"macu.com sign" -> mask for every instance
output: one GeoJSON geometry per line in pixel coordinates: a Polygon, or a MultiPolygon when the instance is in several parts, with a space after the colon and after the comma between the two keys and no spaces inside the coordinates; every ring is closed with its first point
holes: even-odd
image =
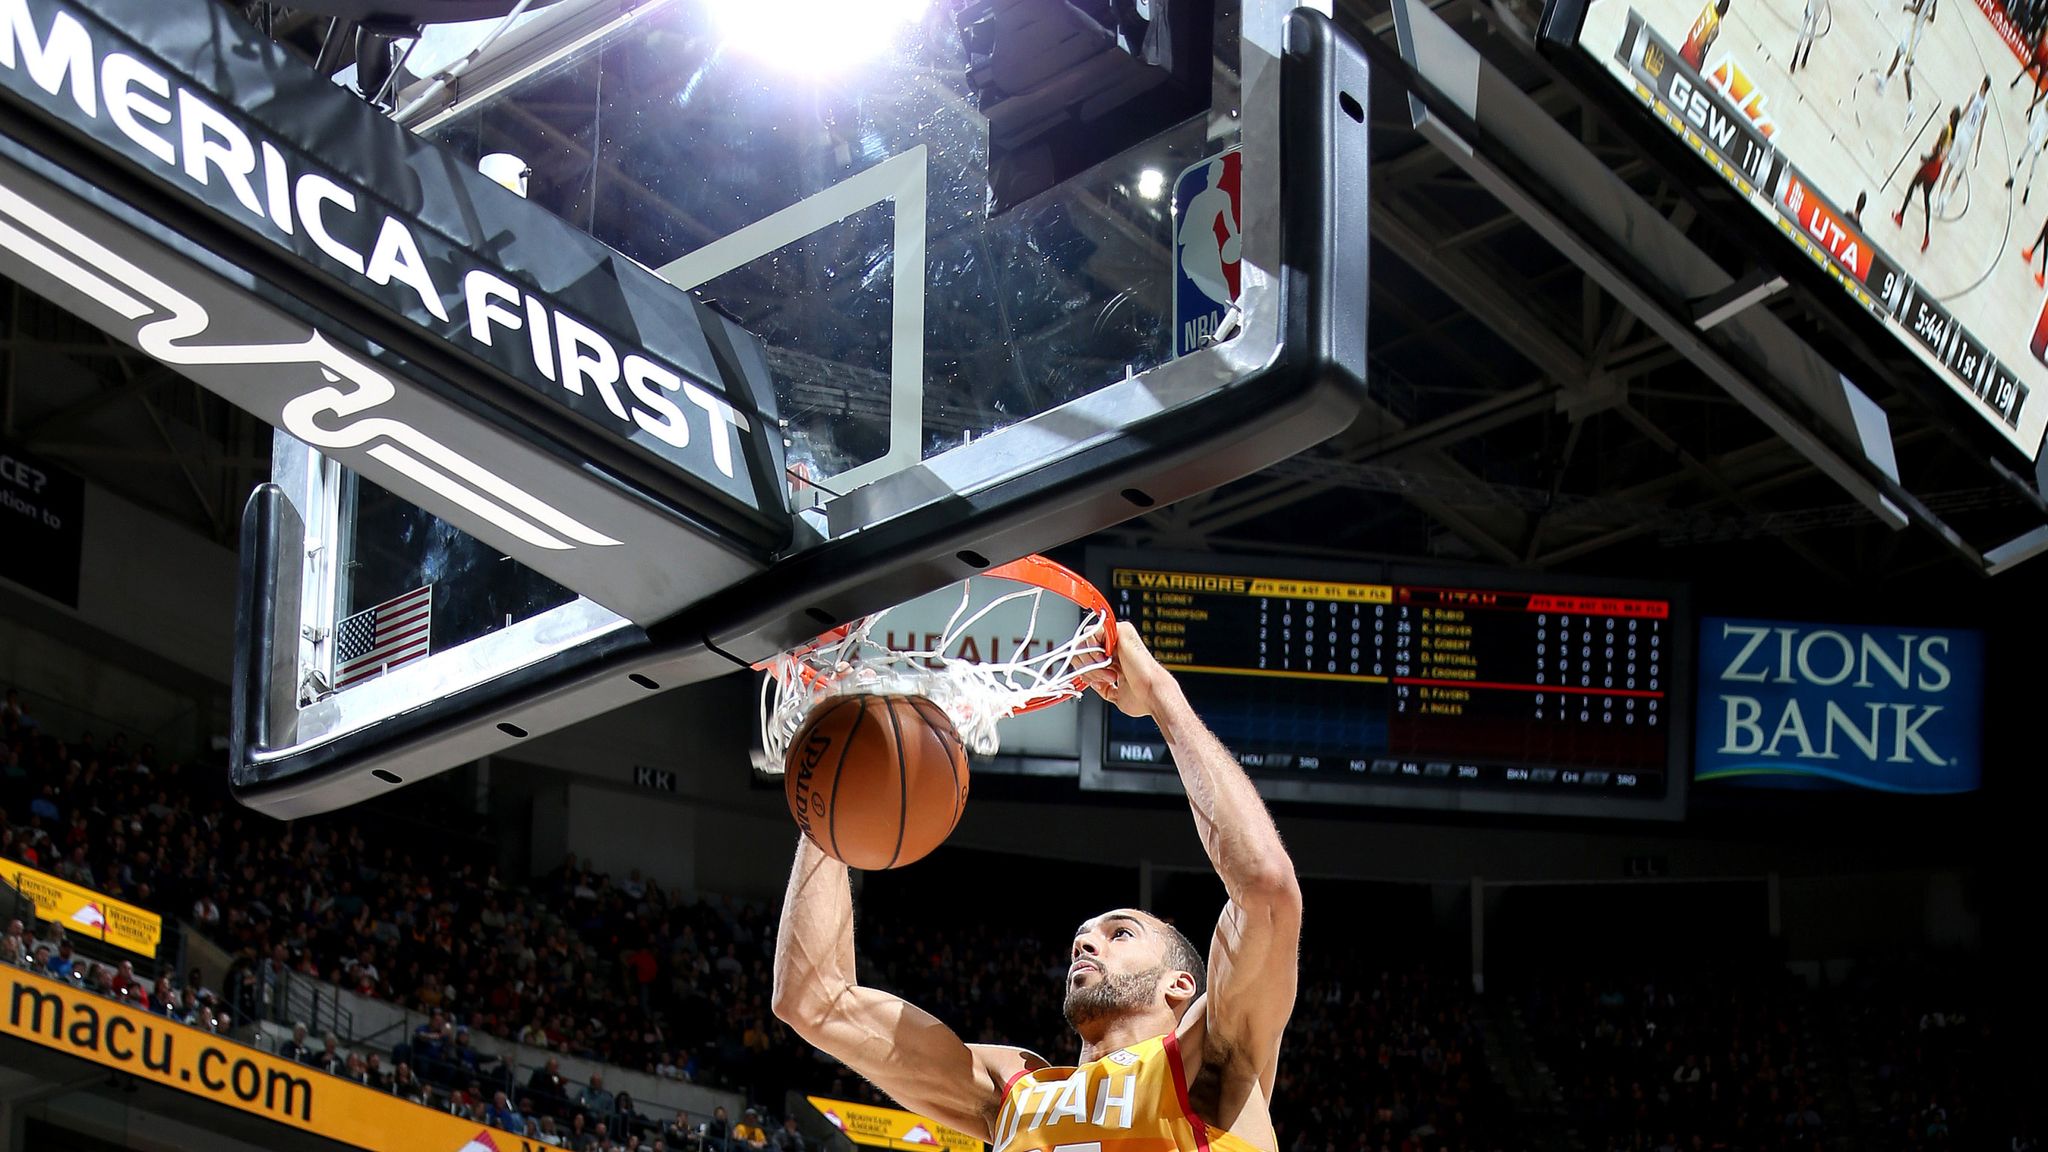
{"type": "Polygon", "coordinates": [[[25,972],[10,972],[0,989],[0,1034],[29,1042],[333,1140],[376,1152],[456,1152],[476,1143],[505,1152],[542,1152],[543,1147],[507,1133],[479,1128],[475,1122],[417,1105],[357,1083],[328,1075],[114,1001],[87,994],[58,981],[25,972]]]}
{"type": "Polygon", "coordinates": [[[1832,782],[1894,792],[1939,793],[1976,789],[1981,767],[1982,638],[1974,631],[1843,626],[1806,623],[1708,618],[1701,624],[1699,710],[1695,778],[1702,781],[1747,778],[1759,782],[1832,782]]]}

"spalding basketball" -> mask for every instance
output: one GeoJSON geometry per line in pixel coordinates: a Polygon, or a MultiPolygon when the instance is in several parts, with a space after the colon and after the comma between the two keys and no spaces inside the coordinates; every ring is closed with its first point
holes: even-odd
{"type": "Polygon", "coordinates": [[[861,870],[891,869],[922,859],[945,841],[957,825],[969,791],[967,752],[954,724],[935,703],[919,695],[847,695],[826,700],[813,710],[791,741],[785,764],[785,793],[791,811],[803,832],[827,854],[861,870]]]}

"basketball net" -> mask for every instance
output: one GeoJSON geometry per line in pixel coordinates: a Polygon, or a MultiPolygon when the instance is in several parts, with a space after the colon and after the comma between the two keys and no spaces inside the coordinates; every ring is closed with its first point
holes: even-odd
{"type": "Polygon", "coordinates": [[[872,638],[873,629],[889,615],[887,609],[825,633],[811,643],[755,666],[766,673],[759,710],[766,763],[759,766],[765,774],[782,774],[790,743],[813,710],[825,700],[848,694],[917,695],[930,699],[953,721],[966,748],[979,755],[991,755],[999,749],[998,721],[1079,697],[1084,691],[1079,678],[1111,664],[1116,624],[1106,599],[1080,575],[1038,555],[989,569],[982,577],[1014,581],[1027,586],[997,597],[970,613],[973,580],[961,584],[961,600],[932,648],[894,649],[872,638]],[[1029,599],[1031,615],[1025,636],[1035,636],[1041,604],[1048,593],[1073,600],[1083,608],[1080,624],[1071,638],[1024,659],[969,661],[947,655],[987,616],[1003,606],[1029,599]]]}

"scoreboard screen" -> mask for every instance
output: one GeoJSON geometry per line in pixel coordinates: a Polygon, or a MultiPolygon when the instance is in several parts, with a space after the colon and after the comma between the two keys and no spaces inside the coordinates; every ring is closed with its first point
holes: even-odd
{"type": "MultiPolygon", "coordinates": [[[[1672,589],[1598,586],[1561,579],[1539,588],[1507,576],[1391,569],[1307,572],[1295,565],[1136,554],[1095,556],[1090,575],[1182,685],[1196,711],[1271,797],[1469,809],[1662,815],[1683,787],[1673,785],[1686,715],[1679,690],[1689,639],[1680,601],[1672,589]]],[[[1098,707],[1099,722],[1084,742],[1084,784],[1139,790],[1179,784],[1169,752],[1154,723],[1098,707]]]]}
{"type": "Polygon", "coordinates": [[[1545,37],[1575,45],[1556,55],[1573,73],[1594,72],[1700,158],[1702,175],[1724,184],[1894,338],[1987,426],[2031,461],[2040,458],[2048,413],[2048,296],[2040,278],[2048,257],[2041,211],[2027,203],[2035,181],[2048,188],[2048,164],[2036,163],[2048,139],[2048,112],[2035,102],[2035,36],[2013,20],[2007,0],[1865,5],[1707,0],[1549,0],[1545,37]]]}

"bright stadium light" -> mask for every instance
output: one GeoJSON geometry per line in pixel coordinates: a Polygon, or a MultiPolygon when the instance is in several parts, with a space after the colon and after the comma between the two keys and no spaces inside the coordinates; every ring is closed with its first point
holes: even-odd
{"type": "Polygon", "coordinates": [[[1140,172],[1137,189],[1139,195],[1146,199],[1159,199],[1165,191],[1166,178],[1162,171],[1155,169],[1146,169],[1140,172]]]}
{"type": "Polygon", "coordinates": [[[711,0],[710,7],[723,37],[724,47],[772,64],[778,69],[799,75],[824,76],[845,71],[879,55],[894,43],[904,28],[921,20],[932,0],[711,0]]]}

